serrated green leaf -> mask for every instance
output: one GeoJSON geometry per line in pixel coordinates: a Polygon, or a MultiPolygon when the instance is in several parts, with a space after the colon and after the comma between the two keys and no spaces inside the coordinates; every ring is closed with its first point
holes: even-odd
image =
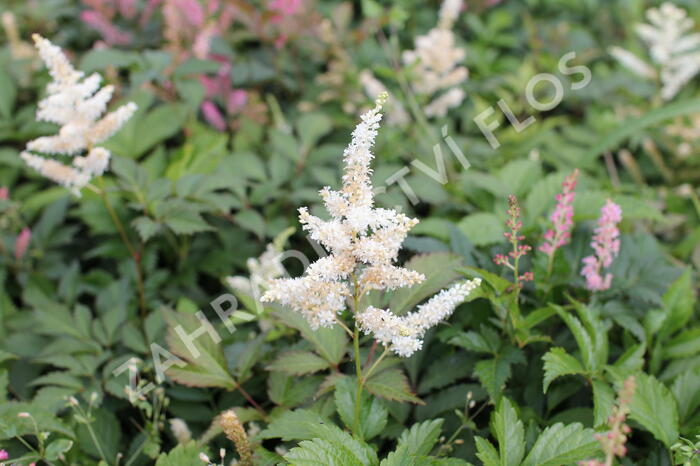
{"type": "Polygon", "coordinates": [[[199,458],[199,454],[203,452],[203,448],[196,441],[192,441],[186,444],[182,444],[178,445],[169,452],[160,454],[154,466],[201,466],[202,462],[199,458]]]}
{"type": "Polygon", "coordinates": [[[550,349],[543,357],[544,369],[543,392],[546,393],[549,386],[552,381],[561,376],[581,374],[585,372],[579,361],[567,353],[563,348],[556,347],[550,349]]]}
{"type": "Polygon", "coordinates": [[[525,450],[524,434],[525,434],[523,423],[519,418],[515,409],[511,401],[507,398],[503,397],[500,402],[498,407],[492,417],[491,426],[499,446],[499,454],[501,466],[518,466],[522,460],[525,450]]]}
{"type": "Polygon", "coordinates": [[[608,383],[600,380],[594,380],[592,384],[594,409],[594,426],[597,427],[606,424],[610,415],[613,406],[615,401],[615,393],[608,383]]]}
{"type": "Polygon", "coordinates": [[[515,363],[521,363],[525,361],[522,352],[518,348],[508,347],[494,358],[480,361],[475,365],[474,374],[479,380],[481,384],[486,390],[493,401],[497,402],[502,395],[502,389],[505,384],[511,377],[511,365],[515,363]]]}
{"type": "Polygon", "coordinates": [[[434,419],[415,424],[411,428],[404,431],[399,438],[398,443],[398,447],[405,447],[411,455],[428,455],[436,444],[441,433],[443,421],[442,419],[434,419]]]}
{"type": "Polygon", "coordinates": [[[183,209],[172,210],[161,220],[178,235],[190,235],[196,233],[213,230],[213,227],[204,220],[199,212],[183,208],[183,209]]]}
{"type": "MultiPolygon", "coordinates": [[[[693,371],[687,371],[677,377],[672,386],[671,391],[678,405],[679,416],[682,424],[685,424],[692,419],[694,415],[700,407],[700,368],[693,371]]],[[[693,428],[689,424],[687,428],[693,428]]]]}
{"type": "Polygon", "coordinates": [[[145,216],[140,216],[132,221],[132,225],[136,230],[144,243],[154,236],[160,229],[160,224],[156,222],[150,218],[145,216]]]}
{"type": "Polygon", "coordinates": [[[598,369],[593,340],[588,332],[581,323],[578,318],[573,315],[562,308],[557,307],[557,312],[567,325],[572,333],[577,343],[583,363],[584,369],[589,372],[593,372],[598,369]]]}
{"type": "Polygon", "coordinates": [[[314,411],[303,409],[299,409],[292,411],[285,411],[271,422],[266,429],[259,434],[260,439],[276,438],[280,438],[284,441],[313,439],[315,431],[311,430],[310,426],[320,424],[329,423],[330,421],[314,411]]]}
{"type": "MultiPolygon", "coordinates": [[[[380,400],[374,397],[369,396],[367,392],[363,390],[362,395],[360,418],[360,427],[363,439],[369,440],[379,434],[385,428],[388,418],[388,412],[380,400]]],[[[355,431],[354,417],[357,393],[357,379],[354,377],[345,377],[336,381],[335,388],[334,399],[337,411],[344,424],[350,429],[355,431]]]]}
{"type": "Polygon", "coordinates": [[[475,441],[477,449],[477,457],[483,462],[483,466],[501,466],[501,461],[498,453],[495,447],[487,440],[481,437],[475,437],[475,441]]]}
{"type": "Polygon", "coordinates": [[[309,341],[313,345],[316,352],[330,363],[334,365],[338,365],[345,355],[348,341],[345,331],[338,325],[328,328],[321,328],[315,331],[311,329],[306,320],[300,313],[285,309],[278,309],[273,313],[287,325],[300,331],[305,340],[309,341]]]}
{"type": "Polygon", "coordinates": [[[373,466],[379,463],[375,452],[370,446],[354,438],[334,425],[330,424],[312,425],[309,429],[314,432],[314,439],[300,442],[299,446],[289,451],[284,457],[291,465],[356,466],[373,466]]]}
{"type": "Polygon", "coordinates": [[[401,370],[397,368],[392,368],[378,373],[372,374],[370,378],[366,381],[365,386],[368,391],[374,395],[394,401],[406,401],[418,404],[424,404],[418,397],[416,397],[410,388],[408,380],[401,370]]]}
{"type": "Polygon", "coordinates": [[[682,274],[671,285],[663,297],[664,311],[667,316],[660,331],[662,335],[670,335],[685,326],[692,315],[695,302],[695,296],[693,292],[692,285],[691,268],[686,268],[682,274]]]}
{"type": "Polygon", "coordinates": [[[197,354],[193,354],[183,338],[178,334],[178,327],[186,335],[191,335],[202,327],[202,322],[194,315],[175,312],[164,308],[162,312],[168,326],[167,341],[171,352],[189,363],[184,367],[173,365],[166,373],[175,380],[184,385],[191,386],[198,386],[217,387],[233,389],[236,383],[228,370],[226,361],[220,341],[215,341],[209,333],[205,332],[190,340],[197,354]]]}
{"type": "Polygon", "coordinates": [[[594,436],[596,432],[577,423],[568,425],[556,423],[543,431],[538,437],[529,453],[523,462],[521,466],[558,466],[575,463],[597,453],[600,445],[594,436]]]}
{"type": "Polygon", "coordinates": [[[671,393],[665,385],[652,376],[641,372],[636,377],[636,390],[630,406],[630,418],[637,422],[654,435],[654,437],[669,447],[678,440],[679,421],[676,401],[671,393]]]}
{"type": "Polygon", "coordinates": [[[329,363],[324,359],[309,351],[291,351],[289,352],[280,354],[275,361],[268,366],[268,370],[284,372],[291,375],[301,375],[314,373],[329,367],[329,363]]]}

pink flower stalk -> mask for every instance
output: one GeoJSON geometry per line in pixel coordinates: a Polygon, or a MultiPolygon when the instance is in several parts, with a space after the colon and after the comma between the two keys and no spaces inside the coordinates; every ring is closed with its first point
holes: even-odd
{"type": "Polygon", "coordinates": [[[9,458],[9,454],[6,450],[2,449],[0,449],[0,460],[8,460],[9,458]]]}
{"type": "Polygon", "coordinates": [[[30,243],[31,239],[31,230],[26,226],[17,237],[15,243],[15,256],[18,261],[25,255],[30,243]]]}
{"type": "Polygon", "coordinates": [[[303,0],[272,0],[268,5],[269,9],[283,16],[291,16],[296,14],[300,11],[302,6],[303,0]]]}
{"type": "Polygon", "coordinates": [[[80,15],[81,20],[86,24],[99,32],[102,36],[105,42],[110,45],[125,45],[130,43],[132,37],[127,33],[122,31],[114,25],[97,11],[93,10],[85,10],[80,15]]]}
{"type": "Polygon", "coordinates": [[[516,196],[509,194],[508,201],[509,203],[508,216],[506,223],[511,232],[503,232],[506,239],[511,243],[513,250],[509,252],[508,256],[501,254],[497,254],[493,259],[496,264],[505,266],[513,271],[516,285],[521,288],[524,282],[533,280],[535,275],[531,272],[519,273],[519,260],[531,250],[531,246],[520,244],[525,238],[524,236],[519,234],[523,223],[519,220],[520,216],[520,208],[516,196]]]}
{"type": "Polygon", "coordinates": [[[225,131],[227,127],[227,124],[223,116],[217,106],[211,101],[204,101],[201,106],[201,109],[206,120],[215,128],[220,131],[225,131]]]}
{"type": "Polygon", "coordinates": [[[619,230],[617,226],[622,219],[622,211],[621,207],[608,199],[606,203],[601,210],[601,214],[591,244],[596,254],[585,257],[582,261],[584,265],[581,273],[586,279],[586,287],[592,291],[601,291],[609,289],[613,278],[612,274],[607,273],[604,278],[601,274],[601,269],[609,267],[614,259],[618,255],[620,246],[619,234],[619,230]]]}
{"type": "Polygon", "coordinates": [[[612,407],[612,412],[608,419],[609,431],[603,434],[596,434],[595,437],[601,445],[601,449],[606,455],[604,463],[596,460],[579,461],[578,466],[612,466],[614,462],[615,457],[624,457],[627,453],[626,440],[631,431],[630,427],[625,423],[627,415],[630,411],[629,406],[633,399],[636,388],[636,382],[634,377],[630,376],[625,380],[623,385],[619,392],[616,405],[612,407]]]}
{"type": "Polygon", "coordinates": [[[192,26],[201,27],[204,25],[205,17],[204,9],[198,0],[167,0],[173,3],[176,8],[181,11],[182,17],[188,21],[192,26]]]}
{"type": "Polygon", "coordinates": [[[556,195],[557,204],[550,218],[553,228],[547,230],[544,236],[545,242],[539,249],[543,252],[551,257],[555,254],[557,249],[569,243],[571,238],[571,231],[573,227],[573,218],[574,212],[573,203],[575,196],[575,189],[577,182],[578,168],[573,173],[566,177],[562,185],[562,192],[556,195]]]}
{"type": "Polygon", "coordinates": [[[0,200],[8,200],[9,198],[9,191],[7,187],[0,187],[0,200]]]}

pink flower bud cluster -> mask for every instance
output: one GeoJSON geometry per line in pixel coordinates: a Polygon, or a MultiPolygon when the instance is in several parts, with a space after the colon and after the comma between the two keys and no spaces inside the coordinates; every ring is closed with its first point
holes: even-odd
{"type": "Polygon", "coordinates": [[[545,242],[539,249],[547,255],[552,256],[555,254],[557,249],[569,243],[571,238],[571,232],[574,223],[573,218],[574,212],[573,203],[575,196],[575,189],[579,172],[578,169],[566,177],[562,185],[562,192],[556,195],[557,204],[553,212],[550,217],[552,224],[552,228],[547,230],[544,236],[545,242]]]}
{"type": "Polygon", "coordinates": [[[602,291],[610,288],[613,276],[610,272],[603,276],[601,272],[603,268],[608,268],[619,252],[620,245],[618,224],[622,219],[622,211],[621,207],[610,200],[608,200],[601,210],[601,214],[598,220],[598,226],[595,231],[591,244],[596,254],[585,257],[582,261],[584,265],[581,273],[586,279],[586,287],[592,291],[602,291]]]}
{"type": "Polygon", "coordinates": [[[522,223],[520,220],[520,208],[516,196],[509,194],[508,201],[509,205],[508,214],[508,218],[505,225],[511,230],[508,232],[504,232],[504,236],[511,244],[513,248],[507,255],[497,254],[493,260],[498,265],[505,266],[513,271],[516,279],[516,284],[521,287],[523,282],[533,280],[535,275],[531,272],[526,272],[520,275],[518,267],[519,259],[527,254],[532,248],[528,245],[520,244],[526,237],[520,234],[522,227],[522,223]]]}

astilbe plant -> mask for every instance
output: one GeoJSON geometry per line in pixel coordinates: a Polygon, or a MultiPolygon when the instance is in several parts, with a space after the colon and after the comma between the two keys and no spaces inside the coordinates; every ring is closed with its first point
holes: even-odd
{"type": "Polygon", "coordinates": [[[686,11],[669,2],[665,2],[658,8],[650,8],[646,13],[649,23],[641,23],[636,25],[635,30],[640,37],[648,47],[650,57],[653,63],[658,66],[658,71],[652,66],[629,51],[617,46],[610,47],[609,51],[621,64],[637,75],[646,79],[657,80],[662,83],[661,96],[663,100],[670,100],[695,76],[700,72],[700,53],[697,48],[700,44],[700,33],[691,33],[695,25],[693,19],[689,17],[686,11]]]}
{"type": "Polygon", "coordinates": [[[27,150],[21,153],[21,158],[43,176],[68,188],[76,195],[80,196],[80,189],[86,186],[92,178],[103,174],[108,167],[111,154],[106,148],[98,146],[121,128],[131,117],[137,109],[136,103],[128,103],[103,116],[115,88],[110,85],[100,88],[101,77],[97,72],[84,79],[84,73],[75,70],[61,50],[47,39],[35,34],[33,37],[40,56],[48,68],[52,79],[47,88],[48,97],[39,102],[36,119],[62,125],[57,135],[40,137],[27,143],[27,150]],[[59,154],[73,157],[70,165],[37,155],[33,152],[48,154],[59,154]]]}
{"type": "Polygon", "coordinates": [[[412,67],[412,88],[417,94],[428,96],[431,100],[423,110],[428,117],[442,117],[446,115],[449,109],[456,107],[465,99],[465,91],[458,86],[468,78],[468,69],[460,64],[465,59],[465,51],[455,45],[455,37],[452,28],[462,8],[462,0],[444,0],[439,13],[439,21],[436,27],[432,29],[425,35],[416,37],[414,50],[403,51],[402,59],[405,65],[412,67]]]}
{"type": "MultiPolygon", "coordinates": [[[[358,383],[355,419],[355,425],[359,426],[359,412],[363,381],[359,347],[360,330],[375,337],[386,349],[377,362],[390,351],[406,358],[422,347],[422,338],[426,331],[450,315],[454,310],[480,283],[479,279],[459,283],[439,293],[407,315],[399,316],[386,309],[380,309],[362,304],[362,298],[374,290],[392,290],[417,284],[426,279],[421,273],[394,265],[403,241],[409,231],[418,221],[394,210],[374,207],[370,164],[373,157],[371,151],[382,115],[380,111],[387,95],[382,95],[376,102],[376,106],[361,117],[361,122],[353,132],[351,142],[344,152],[345,166],[341,189],[337,191],[325,186],[320,193],[331,219],[323,220],[310,214],[307,208],[300,208],[300,221],[312,239],[319,242],[330,250],[330,254],[310,265],[303,277],[274,280],[261,300],[268,302],[275,301],[303,314],[311,328],[328,327],[338,322],[352,338],[358,383]],[[354,331],[341,320],[341,313],[349,307],[353,315],[354,331]]],[[[363,377],[369,377],[375,363],[363,377]]]]}
{"type": "Polygon", "coordinates": [[[619,252],[620,246],[618,223],[622,220],[622,212],[621,207],[608,199],[601,211],[591,244],[596,254],[587,256],[583,260],[584,266],[581,273],[586,279],[586,287],[592,291],[603,291],[610,288],[613,277],[611,273],[606,273],[604,277],[601,270],[609,267],[619,252]]]}
{"type": "Polygon", "coordinates": [[[548,256],[548,276],[551,275],[553,260],[557,250],[571,241],[571,231],[573,227],[573,221],[574,209],[573,204],[578,175],[578,170],[576,170],[567,176],[562,184],[562,192],[556,195],[557,204],[550,217],[553,226],[545,232],[544,238],[545,242],[538,248],[548,256]]]}
{"type": "Polygon", "coordinates": [[[506,224],[510,231],[504,232],[504,236],[512,246],[512,250],[507,255],[501,254],[497,254],[492,261],[498,265],[504,266],[512,271],[514,275],[515,284],[518,289],[523,287],[524,282],[533,280],[535,275],[531,272],[520,273],[520,259],[528,253],[532,249],[530,245],[521,244],[525,237],[519,233],[522,228],[522,222],[520,219],[520,207],[517,199],[515,195],[509,195],[508,200],[509,206],[506,224]]]}

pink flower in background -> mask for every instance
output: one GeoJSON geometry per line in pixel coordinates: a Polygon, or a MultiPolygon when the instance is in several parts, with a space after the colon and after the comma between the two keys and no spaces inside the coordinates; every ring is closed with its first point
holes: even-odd
{"type": "Polygon", "coordinates": [[[573,218],[574,212],[573,203],[575,196],[575,189],[579,172],[576,169],[573,173],[566,177],[562,185],[562,192],[556,195],[557,204],[550,218],[553,229],[548,229],[544,236],[545,242],[539,249],[546,254],[550,256],[554,255],[557,249],[569,243],[571,238],[571,232],[573,225],[573,218]]]}
{"type": "Polygon", "coordinates": [[[0,460],[5,460],[9,459],[9,455],[7,451],[3,449],[1,449],[0,452],[0,460]]]}
{"type": "Polygon", "coordinates": [[[95,10],[84,10],[80,16],[81,20],[86,24],[99,32],[102,36],[105,42],[109,45],[125,45],[130,43],[132,37],[127,33],[122,31],[114,25],[99,12],[95,10]]]}
{"type": "Polygon", "coordinates": [[[131,19],[135,17],[137,13],[137,0],[116,0],[120,14],[127,19],[131,19]]]}
{"type": "Polygon", "coordinates": [[[244,108],[248,101],[248,95],[247,91],[240,89],[232,89],[228,95],[226,100],[227,108],[227,113],[234,114],[240,112],[244,108]]]}
{"type": "Polygon", "coordinates": [[[17,237],[15,243],[15,256],[18,261],[25,255],[30,243],[31,239],[31,230],[26,226],[17,237]]]}
{"type": "Polygon", "coordinates": [[[273,0],[268,3],[268,8],[273,11],[284,16],[289,16],[297,14],[300,10],[302,5],[302,0],[273,0]]]}
{"type": "Polygon", "coordinates": [[[180,11],[182,15],[192,26],[201,27],[204,25],[205,17],[204,9],[198,0],[166,0],[166,3],[171,3],[180,11]]]}
{"type": "Polygon", "coordinates": [[[215,128],[220,131],[226,131],[227,126],[226,122],[222,114],[216,105],[216,104],[211,101],[204,101],[201,106],[201,109],[206,120],[215,128]]]}
{"type": "Polygon", "coordinates": [[[585,257],[582,261],[584,265],[581,273],[586,279],[586,287],[592,291],[601,291],[609,289],[613,278],[612,274],[608,273],[603,277],[601,274],[601,270],[610,266],[614,259],[618,255],[620,247],[619,230],[617,226],[622,219],[622,211],[621,207],[610,200],[608,200],[601,210],[601,214],[591,244],[596,254],[585,257]]]}
{"type": "Polygon", "coordinates": [[[195,57],[199,59],[206,59],[209,53],[211,40],[218,35],[218,28],[214,25],[210,25],[201,30],[196,36],[192,48],[192,52],[195,57]]]}
{"type": "Polygon", "coordinates": [[[9,198],[9,191],[7,187],[0,187],[0,200],[8,200],[9,198]]]}

